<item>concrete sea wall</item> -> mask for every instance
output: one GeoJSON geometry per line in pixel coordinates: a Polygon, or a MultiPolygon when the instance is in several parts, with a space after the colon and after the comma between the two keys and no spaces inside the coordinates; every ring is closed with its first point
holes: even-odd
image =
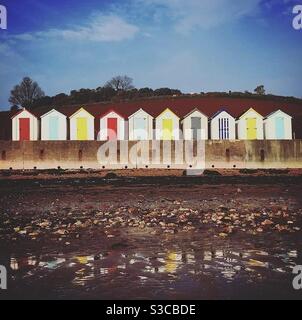
{"type": "Polygon", "coordinates": [[[280,141],[274,140],[240,141],[213,141],[209,140],[199,144],[190,142],[187,149],[184,141],[173,142],[155,141],[145,141],[141,142],[129,141],[123,141],[112,144],[106,152],[100,152],[100,147],[105,147],[106,142],[96,141],[25,141],[21,142],[5,141],[0,141],[0,170],[15,169],[50,169],[59,167],[63,169],[93,169],[98,170],[105,169],[162,168],[179,169],[196,168],[201,166],[207,168],[233,168],[260,169],[302,168],[302,140],[280,141]],[[193,158],[187,159],[185,151],[190,149],[195,159],[194,163],[193,158]]]}

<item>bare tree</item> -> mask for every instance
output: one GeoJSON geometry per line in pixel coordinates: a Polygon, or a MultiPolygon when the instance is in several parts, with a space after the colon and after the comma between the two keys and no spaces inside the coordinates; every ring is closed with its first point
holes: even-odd
{"type": "Polygon", "coordinates": [[[42,90],[37,83],[28,77],[25,77],[20,84],[15,86],[11,92],[10,99],[9,97],[9,102],[14,105],[30,108],[32,107],[34,101],[45,96],[45,94],[42,90]]]}
{"type": "Polygon", "coordinates": [[[254,92],[259,95],[265,95],[266,91],[264,85],[260,85],[258,86],[256,87],[258,88],[255,88],[254,92]]]}
{"type": "Polygon", "coordinates": [[[133,83],[133,79],[125,75],[126,76],[118,76],[114,77],[109,81],[105,84],[105,87],[109,87],[112,88],[117,91],[128,91],[134,89],[133,83]]]}

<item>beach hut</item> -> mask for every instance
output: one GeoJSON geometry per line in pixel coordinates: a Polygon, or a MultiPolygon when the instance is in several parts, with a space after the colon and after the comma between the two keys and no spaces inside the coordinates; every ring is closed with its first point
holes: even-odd
{"type": "Polygon", "coordinates": [[[261,140],[264,138],[263,121],[263,116],[261,115],[252,108],[249,109],[249,110],[245,112],[238,118],[236,122],[238,139],[241,140],[261,140]]]}
{"type": "Polygon", "coordinates": [[[60,141],[63,140],[67,140],[67,117],[63,114],[54,109],[52,109],[52,110],[46,113],[41,116],[41,140],[56,140],[60,141]]]}
{"type": "Polygon", "coordinates": [[[133,114],[129,116],[128,120],[129,132],[129,140],[152,140],[153,138],[153,117],[142,109],[139,109],[138,111],[133,114]]]}
{"type": "Polygon", "coordinates": [[[207,140],[208,138],[208,117],[201,112],[197,109],[195,109],[185,116],[181,123],[182,123],[183,134],[184,140],[207,140]]]}
{"type": "Polygon", "coordinates": [[[281,110],[276,110],[278,111],[273,112],[267,116],[264,120],[264,131],[265,139],[272,140],[292,140],[292,117],[286,113],[281,110]]]}
{"type": "Polygon", "coordinates": [[[235,118],[226,111],[224,110],[220,110],[211,117],[210,121],[210,125],[211,139],[214,140],[235,140],[236,138],[236,122],[235,118]]]}
{"type": "Polygon", "coordinates": [[[125,138],[125,120],[123,116],[117,112],[113,110],[110,110],[100,117],[100,129],[99,138],[101,141],[112,140],[124,140],[125,138]]]}
{"type": "Polygon", "coordinates": [[[39,123],[38,119],[35,115],[24,108],[16,113],[17,114],[13,115],[11,119],[12,123],[12,140],[15,141],[34,141],[38,140],[39,136],[39,123]]]}
{"type": "Polygon", "coordinates": [[[179,122],[180,120],[178,116],[168,108],[167,107],[161,114],[157,116],[156,121],[156,140],[179,140],[179,122]]]}
{"type": "Polygon", "coordinates": [[[78,110],[69,117],[70,121],[70,140],[80,140],[78,141],[94,140],[94,116],[87,111],[83,108],[81,108],[78,110]]]}

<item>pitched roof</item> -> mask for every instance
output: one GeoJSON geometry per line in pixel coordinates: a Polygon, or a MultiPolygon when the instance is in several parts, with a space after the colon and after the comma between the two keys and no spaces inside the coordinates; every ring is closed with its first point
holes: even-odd
{"type": "Polygon", "coordinates": [[[196,112],[196,111],[200,113],[206,117],[209,117],[206,115],[201,111],[197,108],[195,108],[192,110],[182,118],[186,118],[189,117],[192,113],[196,112]]]}
{"type": "Polygon", "coordinates": [[[69,116],[69,118],[71,118],[75,116],[80,112],[83,111],[87,113],[88,114],[90,115],[88,116],[94,117],[86,108],[82,107],[81,107],[77,109],[74,113],[69,116]]]}
{"type": "Polygon", "coordinates": [[[227,108],[223,108],[219,110],[215,113],[215,114],[210,117],[209,120],[212,120],[213,119],[223,112],[226,112],[229,116],[233,117],[227,110],[227,108]]]}
{"type": "Polygon", "coordinates": [[[258,113],[265,116],[278,109],[281,109],[288,114],[292,116],[302,116],[302,104],[289,103],[285,105],[283,101],[265,100],[252,99],[248,98],[240,99],[242,98],[204,97],[173,97],[169,98],[150,99],[125,102],[96,103],[73,106],[58,107],[57,110],[69,116],[82,106],[98,119],[103,114],[113,109],[114,110],[126,118],[136,112],[141,108],[155,118],[167,108],[171,109],[178,117],[183,118],[194,109],[196,108],[209,117],[221,110],[223,105],[225,111],[226,111],[235,118],[237,118],[243,114],[243,112],[252,107],[258,113]]]}
{"type": "Polygon", "coordinates": [[[165,108],[157,117],[157,118],[161,116],[163,114],[167,112],[171,112],[173,114],[178,118],[180,117],[174,112],[172,112],[174,111],[170,109],[172,108],[165,108]]]}
{"type": "Polygon", "coordinates": [[[251,111],[256,113],[263,118],[263,115],[258,112],[253,108],[249,108],[249,109],[244,111],[238,118],[237,116],[237,119],[241,119],[244,115],[251,111]]]}
{"type": "Polygon", "coordinates": [[[117,111],[113,109],[111,109],[109,110],[104,113],[100,115],[100,118],[103,118],[107,116],[108,114],[113,113],[114,113],[120,117],[124,119],[124,116],[117,111]]]}
{"type": "Polygon", "coordinates": [[[265,117],[265,119],[269,118],[270,117],[279,112],[280,112],[286,115],[291,118],[293,117],[291,116],[285,112],[280,109],[277,110],[272,112],[265,117]]]}
{"type": "MultiPolygon", "coordinates": [[[[222,109],[222,108],[235,118],[238,118],[243,112],[251,107],[257,112],[264,116],[266,116],[279,109],[293,117],[293,126],[296,133],[296,137],[302,137],[302,104],[296,103],[285,103],[284,101],[249,98],[219,97],[199,96],[183,96],[179,97],[154,98],[143,100],[136,100],[125,102],[93,103],[60,107],[45,107],[31,112],[38,117],[54,108],[69,117],[82,107],[94,116],[97,124],[101,115],[112,109],[127,118],[141,108],[155,118],[163,111],[169,107],[180,119],[196,108],[202,112],[210,118],[222,109]]],[[[3,126],[1,129],[7,132],[11,131],[11,123],[10,118],[15,112],[0,112],[0,126],[2,121],[3,126]],[[6,130],[2,129],[6,126],[6,130]]]]}
{"type": "Polygon", "coordinates": [[[41,118],[46,116],[54,112],[58,113],[66,117],[66,116],[59,111],[54,108],[52,109],[47,112],[42,114],[41,117],[41,118]]]}
{"type": "Polygon", "coordinates": [[[152,115],[151,115],[142,108],[139,108],[138,110],[130,115],[129,114],[129,118],[130,118],[134,116],[140,112],[142,112],[146,114],[152,118],[153,118],[152,115]]]}
{"type": "Polygon", "coordinates": [[[15,118],[15,117],[23,112],[27,112],[33,116],[37,118],[38,118],[33,112],[24,108],[23,109],[14,111],[12,112],[11,119],[15,118]]]}

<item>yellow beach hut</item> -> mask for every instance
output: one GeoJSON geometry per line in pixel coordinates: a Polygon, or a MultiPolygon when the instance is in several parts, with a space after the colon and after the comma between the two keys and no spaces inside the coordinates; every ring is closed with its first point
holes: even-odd
{"type": "Polygon", "coordinates": [[[83,108],[81,108],[78,110],[73,114],[69,117],[70,121],[70,140],[76,140],[83,141],[94,140],[94,116],[87,111],[83,108]]]}
{"type": "Polygon", "coordinates": [[[156,121],[156,140],[179,140],[179,126],[180,118],[173,112],[168,108],[161,113],[161,114],[157,116],[156,121]]]}
{"type": "Polygon", "coordinates": [[[264,136],[264,132],[263,121],[264,119],[262,115],[261,115],[256,111],[252,108],[251,108],[245,112],[238,118],[236,122],[237,132],[237,136],[239,140],[263,140],[264,136]]]}

